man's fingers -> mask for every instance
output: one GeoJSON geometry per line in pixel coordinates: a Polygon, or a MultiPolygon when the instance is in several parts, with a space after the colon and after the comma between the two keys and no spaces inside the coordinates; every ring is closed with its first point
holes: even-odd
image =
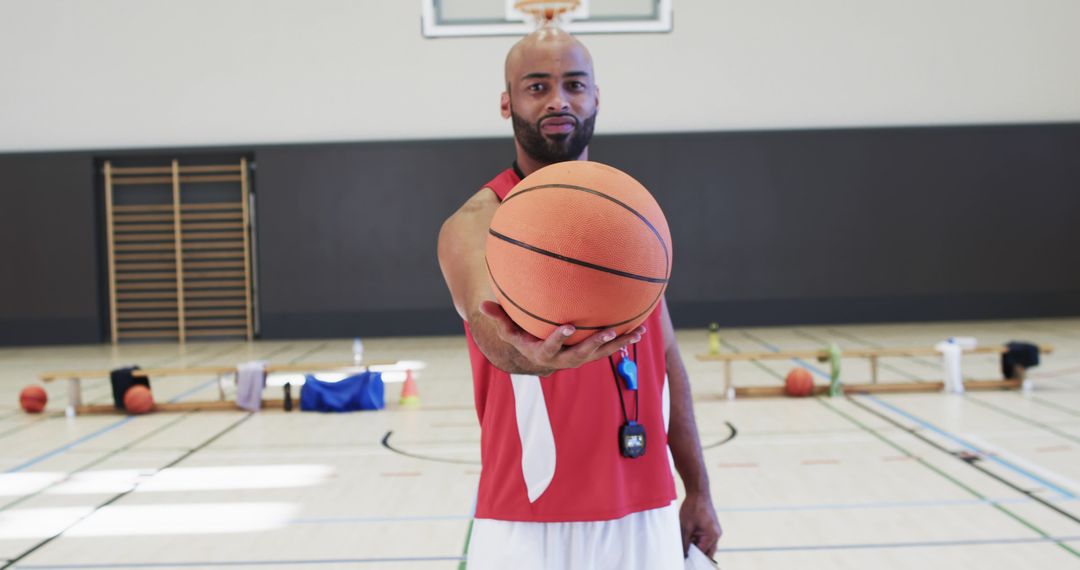
{"type": "Polygon", "coordinates": [[[714,537],[709,540],[706,544],[698,546],[710,559],[714,558],[717,549],[718,543],[718,537],[714,537]]]}
{"type": "Polygon", "coordinates": [[[547,359],[551,359],[556,357],[562,349],[565,341],[577,331],[572,325],[562,325],[554,330],[544,341],[540,348],[540,357],[547,359]]]}

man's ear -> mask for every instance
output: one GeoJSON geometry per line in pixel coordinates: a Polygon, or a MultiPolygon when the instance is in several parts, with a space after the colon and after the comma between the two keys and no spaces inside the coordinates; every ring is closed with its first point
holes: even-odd
{"type": "Polygon", "coordinates": [[[500,107],[501,115],[505,119],[509,119],[511,116],[511,105],[510,96],[508,91],[504,91],[501,95],[500,107]]]}

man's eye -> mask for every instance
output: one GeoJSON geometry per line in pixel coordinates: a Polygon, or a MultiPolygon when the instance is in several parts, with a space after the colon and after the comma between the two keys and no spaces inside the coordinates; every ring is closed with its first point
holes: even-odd
{"type": "Polygon", "coordinates": [[[585,84],[582,82],[578,81],[574,81],[569,84],[571,89],[576,90],[581,90],[585,88],[585,84]]]}
{"type": "Polygon", "coordinates": [[[527,85],[527,90],[533,92],[539,92],[545,89],[543,84],[532,84],[528,86],[527,85]]]}

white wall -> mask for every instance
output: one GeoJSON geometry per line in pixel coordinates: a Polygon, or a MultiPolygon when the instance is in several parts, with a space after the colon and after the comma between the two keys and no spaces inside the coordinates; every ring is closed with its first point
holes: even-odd
{"type": "MultiPolygon", "coordinates": [[[[0,0],[0,151],[319,141],[473,137],[509,134],[509,126],[498,117],[502,57],[514,38],[424,39],[419,34],[419,0],[0,0]]],[[[1080,121],[1080,1],[1070,0],[675,0],[675,33],[663,35],[584,36],[593,51],[602,92],[600,133],[885,125],[1080,121]]]]}

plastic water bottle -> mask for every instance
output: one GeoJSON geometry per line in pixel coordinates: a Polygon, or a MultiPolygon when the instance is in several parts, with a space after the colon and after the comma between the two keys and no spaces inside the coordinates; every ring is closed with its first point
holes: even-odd
{"type": "Polygon", "coordinates": [[[719,333],[719,327],[718,323],[714,322],[709,325],[708,346],[709,354],[719,354],[721,349],[721,341],[719,333]]]}
{"type": "Polygon", "coordinates": [[[363,358],[363,344],[360,337],[354,338],[352,350],[353,356],[353,361],[355,366],[360,366],[362,362],[363,358]]]}

